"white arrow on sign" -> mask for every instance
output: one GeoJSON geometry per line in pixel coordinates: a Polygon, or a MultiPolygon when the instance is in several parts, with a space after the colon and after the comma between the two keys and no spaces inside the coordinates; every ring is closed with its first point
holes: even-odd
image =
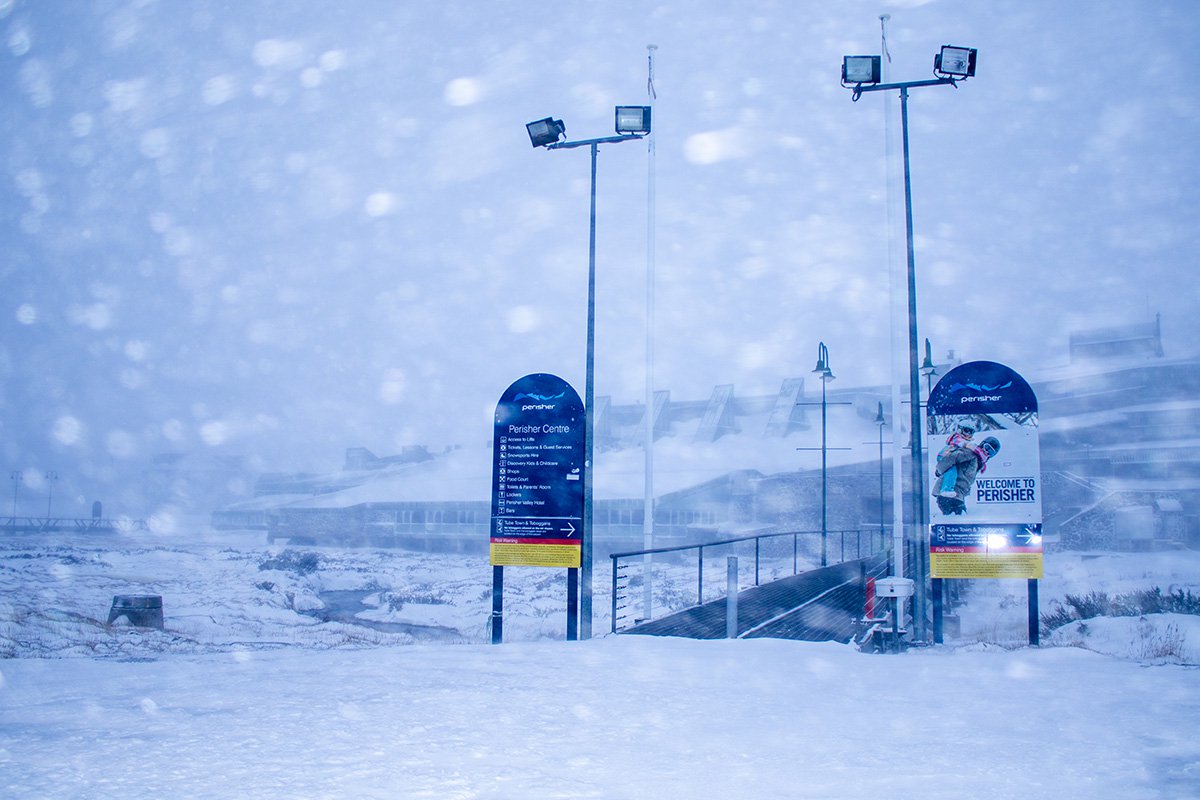
{"type": "Polygon", "coordinates": [[[1033,531],[1026,529],[1016,535],[1016,538],[1023,544],[1027,545],[1032,543],[1036,540],[1040,540],[1041,537],[1033,531]]]}
{"type": "Polygon", "coordinates": [[[567,536],[570,537],[575,533],[575,529],[572,523],[567,522],[567,528],[560,528],[560,530],[567,531],[567,536]]]}

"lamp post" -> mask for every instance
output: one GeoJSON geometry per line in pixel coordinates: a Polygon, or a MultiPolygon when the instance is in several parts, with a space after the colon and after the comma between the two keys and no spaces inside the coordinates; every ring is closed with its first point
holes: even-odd
{"type": "Polygon", "coordinates": [[[924,467],[921,461],[921,420],[916,312],[916,292],[908,116],[908,94],[910,89],[929,86],[954,86],[975,74],[977,53],[975,49],[946,45],[934,59],[934,79],[882,84],[882,56],[844,56],[841,79],[843,86],[852,90],[852,100],[857,101],[863,92],[900,90],[907,259],[907,285],[909,334],[911,453],[913,512],[912,517],[913,541],[919,542],[914,621],[917,638],[925,639],[925,609],[927,602],[928,548],[923,530],[925,512],[924,467]]]}
{"type": "Polygon", "coordinates": [[[9,478],[13,481],[13,494],[12,517],[12,523],[15,528],[16,522],[16,517],[18,490],[23,477],[23,473],[19,471],[12,471],[9,478]]]}
{"type": "Polygon", "coordinates": [[[827,519],[827,406],[826,385],[835,378],[831,370],[828,350],[824,342],[820,342],[818,349],[818,360],[813,372],[818,374],[822,388],[821,408],[822,434],[821,458],[822,524],[821,553],[821,567],[827,566],[827,538],[828,534],[827,519]]]}
{"type": "Polygon", "coordinates": [[[57,472],[52,470],[45,473],[45,478],[47,482],[48,493],[47,504],[47,521],[51,516],[51,506],[52,500],[53,484],[57,481],[59,477],[57,472]]]}
{"type": "Polygon", "coordinates": [[[581,533],[581,565],[579,570],[568,570],[568,608],[574,608],[573,598],[578,595],[579,618],[570,610],[568,614],[567,639],[590,639],[592,624],[594,422],[595,277],[596,211],[596,183],[598,147],[602,144],[640,140],[650,132],[651,114],[649,106],[616,106],[615,111],[615,124],[617,135],[576,141],[563,141],[565,126],[562,121],[548,118],[528,123],[526,127],[533,147],[544,147],[548,149],[571,149],[589,146],[591,155],[589,249],[585,383],[585,456],[583,525],[581,533]]]}
{"type": "Polygon", "coordinates": [[[884,474],[884,464],[883,449],[884,443],[883,432],[886,422],[882,402],[878,402],[877,415],[874,421],[879,430],[878,442],[879,452],[879,504],[881,547],[883,546],[885,521],[884,474]]]}

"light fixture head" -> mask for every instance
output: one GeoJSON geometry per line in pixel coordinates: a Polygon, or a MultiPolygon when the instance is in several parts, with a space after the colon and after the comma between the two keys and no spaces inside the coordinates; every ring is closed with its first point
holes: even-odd
{"type": "Polygon", "coordinates": [[[842,70],[842,83],[846,85],[850,84],[859,85],[880,83],[882,77],[881,56],[844,56],[842,70]]]}
{"type": "Polygon", "coordinates": [[[819,379],[824,382],[828,382],[834,380],[834,376],[831,370],[830,361],[828,350],[824,342],[820,342],[818,348],[818,359],[815,367],[812,371],[818,374],[819,379]]]}
{"type": "Polygon", "coordinates": [[[940,77],[955,79],[965,79],[975,75],[977,50],[973,48],[960,47],[947,45],[942,47],[940,53],[935,57],[934,72],[940,77]]]}
{"type": "Polygon", "coordinates": [[[937,374],[936,367],[933,362],[931,352],[931,345],[929,339],[925,339],[925,354],[923,362],[919,368],[922,375],[929,377],[937,374]]]}
{"type": "Polygon", "coordinates": [[[615,129],[617,133],[622,135],[637,134],[649,134],[651,130],[651,106],[615,106],[615,129]]]}
{"type": "Polygon", "coordinates": [[[562,121],[547,117],[547,118],[528,123],[526,127],[533,147],[543,147],[557,142],[565,135],[565,126],[562,121]]]}

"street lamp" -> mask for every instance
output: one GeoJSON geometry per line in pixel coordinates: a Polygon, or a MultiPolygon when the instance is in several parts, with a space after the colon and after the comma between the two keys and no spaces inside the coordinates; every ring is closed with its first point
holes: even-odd
{"type": "Polygon", "coordinates": [[[650,107],[618,106],[615,110],[616,130],[619,135],[574,141],[561,141],[565,134],[564,122],[549,117],[526,125],[533,146],[549,149],[571,149],[588,146],[591,153],[589,249],[585,398],[585,452],[583,524],[581,534],[580,570],[568,569],[568,640],[591,638],[592,618],[593,502],[594,407],[595,289],[596,185],[598,145],[639,140],[650,132],[650,107]],[[574,612],[578,603],[578,618],[574,612]],[[582,582],[582,594],[578,591],[582,582]]]}
{"type": "Polygon", "coordinates": [[[927,337],[925,340],[925,354],[923,362],[920,367],[920,371],[927,381],[927,390],[926,395],[927,399],[931,395],[932,387],[932,377],[936,376],[938,373],[932,359],[931,352],[931,345],[930,341],[927,337]]]}
{"type": "Polygon", "coordinates": [[[879,451],[879,503],[881,546],[883,548],[884,537],[885,515],[884,486],[884,464],[883,449],[884,443],[883,430],[886,425],[886,419],[884,414],[882,402],[878,402],[877,415],[874,422],[878,427],[879,431],[878,443],[879,451]]]}
{"type": "MultiPolygon", "coordinates": [[[[927,538],[922,531],[925,512],[924,467],[921,462],[922,444],[921,428],[922,420],[920,399],[916,310],[916,293],[908,115],[908,93],[911,88],[930,86],[954,86],[975,74],[977,51],[973,48],[945,45],[934,59],[934,79],[886,84],[879,83],[879,76],[868,68],[864,60],[875,56],[848,56],[843,59],[842,84],[852,90],[852,100],[857,101],[864,92],[900,90],[907,255],[907,283],[909,334],[911,453],[913,508],[913,539],[924,543],[927,538]]],[[[925,577],[928,573],[928,550],[926,543],[918,547],[919,560],[916,590],[915,626],[918,637],[924,638],[926,595],[925,577]]]]}
{"type": "Polygon", "coordinates": [[[15,528],[16,522],[16,515],[18,491],[21,482],[23,478],[23,473],[19,471],[12,471],[9,478],[13,481],[12,523],[15,528]]]}
{"type": "Polygon", "coordinates": [[[45,473],[45,478],[47,482],[48,491],[47,506],[47,521],[51,516],[51,507],[53,487],[53,483],[57,481],[59,477],[57,471],[49,471],[45,473]]]}
{"type": "Polygon", "coordinates": [[[835,379],[831,369],[828,350],[824,342],[820,342],[818,349],[818,360],[813,372],[818,374],[822,389],[821,407],[822,411],[822,454],[821,467],[822,513],[821,567],[827,566],[827,448],[827,406],[826,387],[829,382],[835,379]]]}

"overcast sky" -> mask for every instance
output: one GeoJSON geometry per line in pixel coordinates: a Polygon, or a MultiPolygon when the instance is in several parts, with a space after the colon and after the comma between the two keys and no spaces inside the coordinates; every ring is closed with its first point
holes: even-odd
{"type": "MultiPolygon", "coordinates": [[[[883,94],[852,98],[838,83],[842,55],[880,53],[880,13],[888,12],[892,80],[930,78],[933,54],[945,43],[979,48],[978,75],[960,86],[913,89],[910,110],[920,333],[941,353],[1001,361],[1025,373],[1066,363],[1067,334],[1075,328],[1148,320],[1161,311],[1168,356],[1194,356],[1200,116],[1191,49],[1200,41],[1200,10],[1191,2],[615,2],[597,3],[435,2],[29,2],[0,0],[0,280],[0,450],[6,470],[23,470],[34,484],[50,468],[77,488],[138,473],[156,452],[254,455],[265,469],[330,468],[354,444],[388,455],[406,444],[485,443],[495,402],[508,383],[529,372],[556,372],[583,391],[588,217],[588,150],[532,150],[523,124],[548,115],[565,120],[569,139],[611,135],[614,105],[647,103],[647,44],[656,43],[656,382],[676,399],[706,399],[714,384],[733,383],[738,395],[775,393],[784,378],[809,374],[823,339],[842,387],[889,381],[888,165],[883,94]]],[[[622,404],[644,396],[647,144],[622,142],[599,150],[597,392],[622,404]]]]}

